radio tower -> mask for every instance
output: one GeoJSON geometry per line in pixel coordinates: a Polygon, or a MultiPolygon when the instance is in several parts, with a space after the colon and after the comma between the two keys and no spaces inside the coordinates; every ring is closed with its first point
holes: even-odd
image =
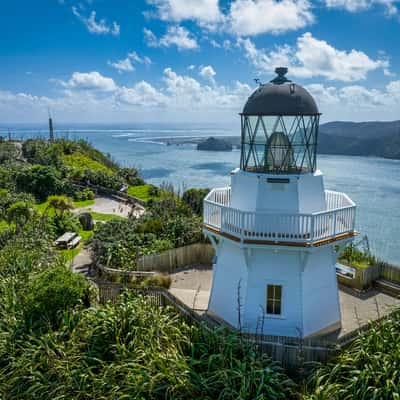
{"type": "Polygon", "coordinates": [[[49,115],[49,140],[50,142],[54,142],[54,137],[53,122],[51,117],[50,110],[48,111],[49,115]]]}

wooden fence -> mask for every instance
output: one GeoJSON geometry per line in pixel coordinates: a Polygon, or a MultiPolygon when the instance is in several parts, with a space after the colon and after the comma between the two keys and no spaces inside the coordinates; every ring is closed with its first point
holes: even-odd
{"type": "Polygon", "coordinates": [[[196,264],[209,265],[211,266],[213,257],[215,253],[212,245],[204,243],[198,243],[170,250],[157,254],[140,257],[137,261],[137,271],[155,271],[165,273],[171,273],[177,269],[196,264]]]}
{"type": "Polygon", "coordinates": [[[355,268],[355,274],[354,278],[353,278],[339,274],[337,274],[338,280],[339,283],[352,288],[359,290],[365,290],[371,288],[376,280],[383,279],[392,282],[396,284],[400,284],[400,268],[385,262],[378,262],[377,264],[364,268],[355,268]]]}

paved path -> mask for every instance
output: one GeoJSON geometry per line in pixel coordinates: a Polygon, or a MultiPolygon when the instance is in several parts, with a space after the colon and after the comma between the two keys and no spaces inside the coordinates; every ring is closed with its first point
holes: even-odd
{"type": "Polygon", "coordinates": [[[89,276],[89,268],[93,261],[89,250],[85,248],[83,248],[80,252],[73,260],[71,265],[74,272],[80,273],[87,277],[89,276]]]}
{"type": "Polygon", "coordinates": [[[144,213],[145,209],[141,206],[137,204],[134,207],[130,204],[124,201],[120,201],[116,199],[109,197],[101,196],[95,197],[95,203],[92,205],[78,208],[74,209],[74,212],[79,213],[85,211],[89,211],[101,213],[106,214],[112,214],[123,217],[128,217],[132,210],[135,217],[139,217],[144,213]]]}
{"type": "MultiPolygon", "coordinates": [[[[387,314],[396,306],[400,306],[400,299],[395,298],[374,290],[372,290],[359,297],[349,290],[341,289],[339,293],[340,304],[342,320],[342,329],[334,334],[331,338],[343,336],[343,335],[358,328],[371,320],[375,320],[387,314]]],[[[212,280],[212,270],[198,265],[197,267],[179,271],[171,274],[172,279],[171,292],[188,306],[198,311],[203,311],[207,310],[212,280]]]]}

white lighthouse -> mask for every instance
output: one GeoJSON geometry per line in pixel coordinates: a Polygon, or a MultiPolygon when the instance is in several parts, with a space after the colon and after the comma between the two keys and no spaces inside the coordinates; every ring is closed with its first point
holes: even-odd
{"type": "Polygon", "coordinates": [[[353,239],[356,204],[344,193],[325,190],[322,173],[316,167],[316,148],[320,113],[312,96],[302,87],[288,80],[285,76],[287,68],[276,68],[277,77],[267,84],[263,84],[249,97],[241,115],[241,152],[240,167],[231,172],[231,183],[229,187],[213,189],[204,201],[204,231],[210,238],[216,250],[213,279],[208,311],[236,327],[240,327],[248,332],[287,336],[306,337],[328,333],[341,327],[339,298],[335,267],[338,247],[353,239]]]}

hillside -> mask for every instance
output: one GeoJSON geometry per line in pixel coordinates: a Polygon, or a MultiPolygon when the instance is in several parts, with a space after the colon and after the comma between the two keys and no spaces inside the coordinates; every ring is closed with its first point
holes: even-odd
{"type": "Polygon", "coordinates": [[[320,126],[318,149],[319,153],[324,154],[335,154],[365,156],[374,156],[387,158],[400,159],[400,121],[393,121],[391,122],[362,122],[358,123],[352,122],[331,122],[320,126]]]}

